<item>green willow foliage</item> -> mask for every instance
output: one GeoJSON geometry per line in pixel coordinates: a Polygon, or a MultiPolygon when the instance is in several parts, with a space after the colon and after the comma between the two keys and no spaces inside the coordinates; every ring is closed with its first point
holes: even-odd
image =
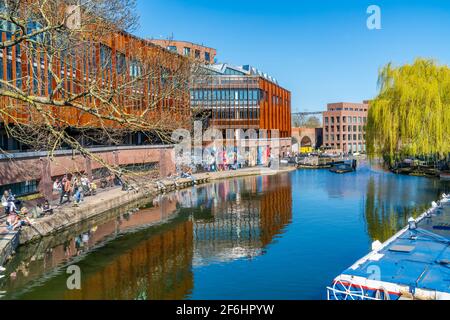
{"type": "Polygon", "coordinates": [[[384,67],[380,72],[378,84],[381,92],[370,104],[368,120],[366,131],[367,139],[367,151],[371,157],[382,156],[386,162],[391,165],[397,160],[415,156],[430,156],[442,158],[448,155],[450,151],[450,68],[446,66],[439,66],[433,60],[418,59],[411,65],[406,65],[396,68],[389,64],[384,67]]]}

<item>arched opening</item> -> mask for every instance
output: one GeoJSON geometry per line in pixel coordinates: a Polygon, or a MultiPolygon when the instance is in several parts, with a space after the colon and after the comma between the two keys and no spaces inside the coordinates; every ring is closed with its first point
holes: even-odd
{"type": "Polygon", "coordinates": [[[310,153],[313,151],[312,140],[307,136],[306,136],[302,138],[300,145],[300,152],[303,153],[310,153]]]}

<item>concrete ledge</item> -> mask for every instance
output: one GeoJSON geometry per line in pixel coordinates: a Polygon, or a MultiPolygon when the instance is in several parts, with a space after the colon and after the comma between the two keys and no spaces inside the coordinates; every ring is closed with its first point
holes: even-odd
{"type": "Polygon", "coordinates": [[[113,189],[104,194],[101,194],[96,198],[89,199],[89,203],[82,204],[77,207],[69,207],[69,206],[57,211],[52,215],[35,221],[31,227],[27,227],[22,229],[19,235],[19,241],[20,245],[35,241],[50,235],[55,234],[75,225],[93,218],[99,215],[150,195],[148,192],[125,192],[119,189],[113,189]]]}
{"type": "Polygon", "coordinates": [[[6,235],[3,235],[1,239],[0,240],[0,265],[3,265],[6,261],[12,254],[16,249],[19,245],[18,232],[11,232],[6,235]]]}

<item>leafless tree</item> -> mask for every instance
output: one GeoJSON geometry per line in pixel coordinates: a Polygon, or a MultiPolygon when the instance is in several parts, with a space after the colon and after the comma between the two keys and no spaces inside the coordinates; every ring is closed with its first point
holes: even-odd
{"type": "Polygon", "coordinates": [[[0,40],[4,64],[12,64],[0,82],[0,121],[9,136],[34,149],[48,151],[48,157],[53,158],[57,150],[65,147],[102,164],[112,171],[119,172],[118,168],[98,157],[86,147],[91,142],[102,142],[108,144],[119,144],[126,133],[142,132],[152,139],[156,136],[161,141],[170,142],[170,132],[178,127],[190,127],[190,111],[189,84],[200,68],[192,61],[131,35],[138,21],[135,9],[135,0],[0,0],[0,21],[7,36],[0,40]],[[75,130],[77,135],[70,134],[70,130],[75,130]]]}

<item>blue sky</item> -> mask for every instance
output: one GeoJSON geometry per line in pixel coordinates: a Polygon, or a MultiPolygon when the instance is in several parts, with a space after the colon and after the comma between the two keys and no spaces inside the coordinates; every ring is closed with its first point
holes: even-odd
{"type": "Polygon", "coordinates": [[[357,102],[374,97],[377,92],[378,69],[387,63],[401,64],[411,62],[417,57],[432,58],[443,64],[450,64],[450,0],[340,0],[240,0],[137,0],[141,26],[135,32],[138,36],[149,38],[166,38],[171,36],[175,39],[190,41],[213,47],[218,50],[217,62],[226,62],[238,65],[250,64],[277,78],[280,84],[292,92],[292,110],[297,111],[322,111],[328,102],[357,102]],[[382,30],[368,30],[366,26],[368,5],[377,4],[381,9],[382,30]]]}

